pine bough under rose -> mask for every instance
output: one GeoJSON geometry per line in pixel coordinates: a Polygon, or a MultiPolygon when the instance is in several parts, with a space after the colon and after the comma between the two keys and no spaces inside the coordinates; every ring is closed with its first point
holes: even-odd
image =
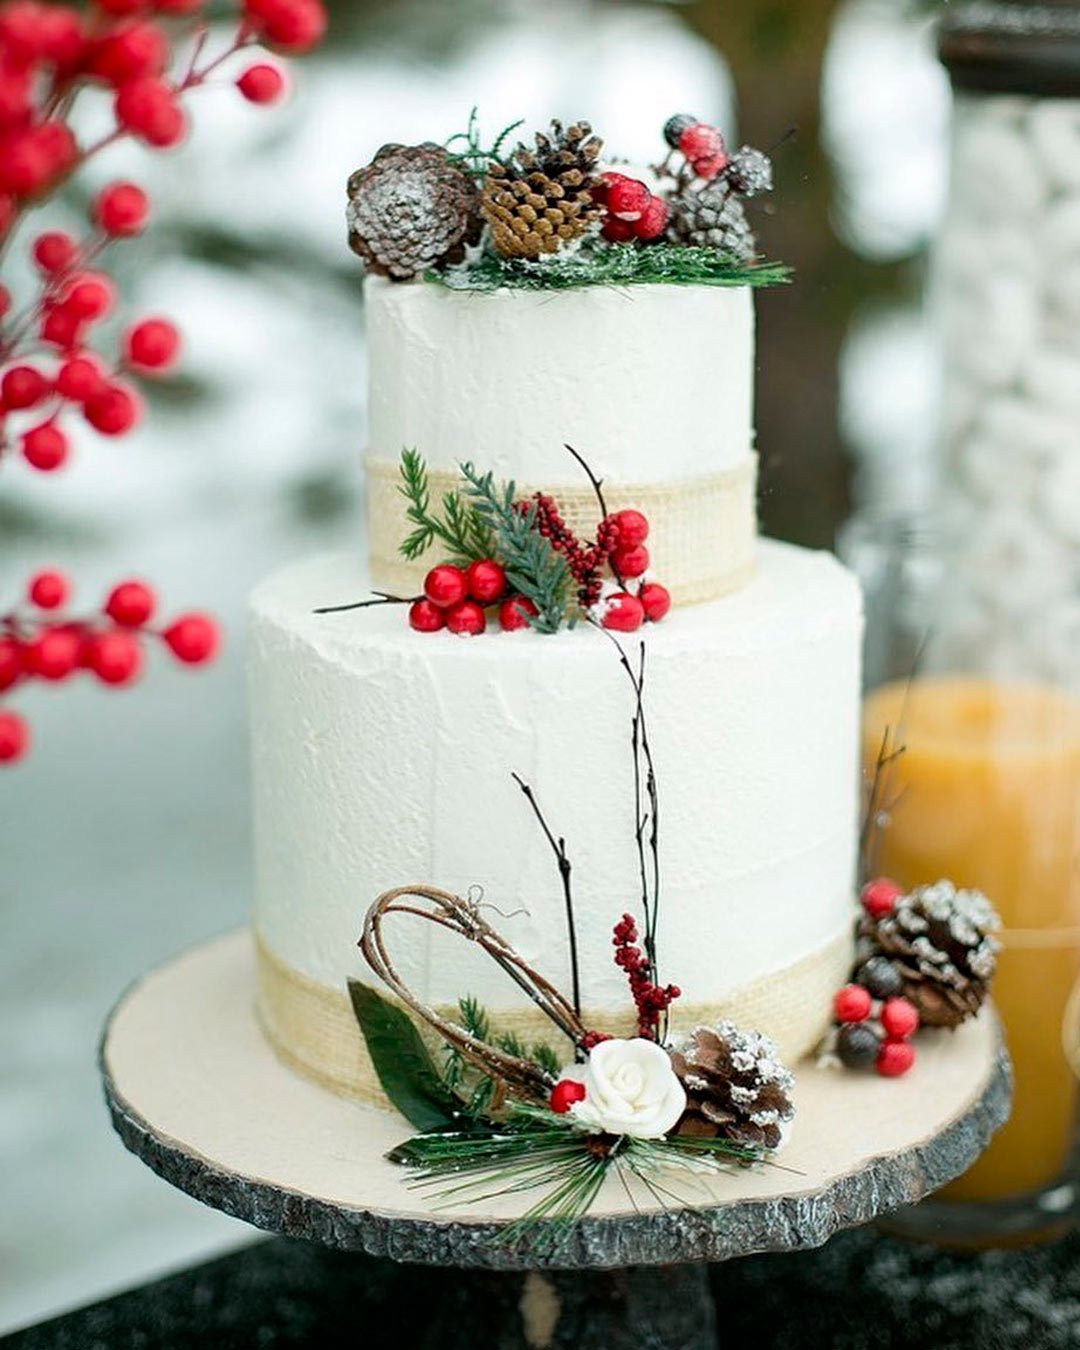
{"type": "MultiPolygon", "coordinates": [[[[11,250],[20,227],[88,162],[127,137],[158,151],[176,146],[187,136],[189,96],[221,75],[227,62],[260,45],[283,55],[300,55],[316,47],[325,32],[326,16],[321,0],[246,0],[233,8],[234,28],[215,53],[204,0],[97,0],[86,6],[7,0],[0,7],[0,254],[11,250]],[[112,99],[112,124],[96,139],[87,142],[79,133],[81,94],[96,87],[112,99]]],[[[135,380],[157,378],[172,370],[180,354],[180,335],[170,319],[150,315],[125,324],[118,340],[100,340],[101,326],[119,307],[117,287],[103,266],[112,246],[143,233],[150,216],[150,200],[136,183],[117,181],[100,190],[90,205],[88,225],[80,237],[56,229],[37,230],[26,242],[38,279],[34,294],[18,296],[0,282],[0,463],[18,458],[38,473],[61,470],[72,454],[70,424],[79,419],[104,437],[119,437],[133,430],[143,411],[135,380]]],[[[108,620],[117,595],[134,595],[140,582],[122,582],[106,603],[105,615],[75,619],[56,613],[64,601],[41,602],[68,588],[66,579],[53,569],[28,582],[31,611],[0,614],[0,698],[26,679],[63,680],[85,667],[111,686],[130,684],[139,673],[153,600],[140,600],[143,621],[108,620]]],[[[191,614],[159,634],[181,661],[196,664],[212,656],[217,637],[207,616],[191,614]]],[[[279,65],[256,61],[234,77],[241,95],[254,105],[277,102],[286,88],[279,65]]],[[[30,731],[20,714],[0,706],[0,765],[17,762],[29,747],[30,731]]]]}

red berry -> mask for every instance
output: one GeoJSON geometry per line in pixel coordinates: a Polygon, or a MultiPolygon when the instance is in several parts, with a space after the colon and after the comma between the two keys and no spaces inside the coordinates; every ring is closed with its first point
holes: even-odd
{"type": "Polygon", "coordinates": [[[70,310],[55,305],[49,307],[44,311],[39,331],[42,340],[63,350],[68,351],[80,345],[83,341],[86,326],[84,320],[70,310]]]}
{"type": "Polygon", "coordinates": [[[880,1017],[881,1025],[889,1038],[902,1040],[914,1034],[919,1029],[920,1017],[915,1005],[905,998],[898,997],[887,1000],[883,1006],[880,1017]]]}
{"type": "Polygon", "coordinates": [[[670,592],[661,584],[654,582],[648,582],[641,587],[638,597],[642,604],[646,620],[653,622],[660,622],[671,609],[672,602],[670,592]]]}
{"type": "Polygon", "coordinates": [[[43,14],[40,39],[43,56],[61,72],[73,72],[81,63],[86,47],[86,41],[83,33],[81,16],[74,7],[49,5],[43,14]]]}
{"type": "Polygon", "coordinates": [[[187,118],[173,88],[160,78],[149,76],[130,80],[121,86],[116,97],[114,109],[118,124],[155,148],[168,148],[176,145],[184,138],[187,128],[187,118]]]}
{"type": "Polygon", "coordinates": [[[424,593],[432,603],[442,608],[448,608],[464,601],[468,594],[468,580],[465,572],[451,564],[441,564],[430,570],[424,581],[424,593]]]}
{"type": "Polygon", "coordinates": [[[408,616],[410,627],[419,632],[435,632],[440,630],[444,627],[445,621],[443,610],[424,597],[415,601],[410,606],[408,616]]]}
{"type": "Polygon", "coordinates": [[[583,1083],[570,1079],[563,1079],[556,1083],[550,1095],[549,1103],[552,1111],[558,1114],[567,1114],[574,1104],[584,1100],[586,1096],[586,1089],[583,1083]]]}
{"type": "Polygon", "coordinates": [[[607,183],[606,207],[610,214],[625,221],[637,221],[652,199],[649,190],[642,181],[619,175],[616,181],[607,183]]]}
{"type": "Polygon", "coordinates": [[[91,323],[107,317],[114,307],[116,300],[116,288],[110,277],[100,273],[83,273],[72,278],[61,294],[60,306],[78,319],[91,323]]]}
{"type": "MultiPolygon", "coordinates": [[[[10,311],[12,304],[12,297],[10,292],[6,286],[0,285],[0,320],[10,311]]],[[[0,233],[3,233],[5,227],[0,220],[0,233]]]]}
{"type": "Polygon", "coordinates": [[[0,45],[10,61],[15,65],[29,64],[42,56],[44,6],[34,0],[16,0],[0,7],[0,45]]]}
{"type": "Polygon", "coordinates": [[[503,601],[499,609],[498,616],[501,629],[505,631],[516,631],[530,627],[529,618],[538,616],[538,608],[532,600],[520,595],[514,595],[503,601]]]}
{"type": "Polygon", "coordinates": [[[156,596],[150,587],[139,581],[132,580],[118,584],[109,595],[103,608],[103,612],[121,627],[137,628],[146,624],[152,618],[156,605],[156,596]]]}
{"type": "Polygon", "coordinates": [[[447,629],[457,635],[478,635],[484,633],[486,626],[486,620],[483,608],[478,604],[469,600],[465,600],[446,610],[445,619],[447,629]]]}
{"type": "Polygon", "coordinates": [[[163,318],[152,318],[143,321],[131,328],[124,336],[123,347],[125,360],[131,366],[141,371],[148,372],[165,371],[175,363],[179,354],[181,341],[179,331],[173,323],[163,318]]]}
{"type": "Polygon", "coordinates": [[[104,374],[96,360],[88,356],[70,356],[59,368],[56,377],[56,390],[66,400],[83,405],[88,399],[101,390],[104,384],[104,374]]]}
{"type": "Polygon", "coordinates": [[[876,919],[882,918],[893,912],[897,900],[904,894],[903,888],[889,878],[877,878],[867,883],[863,888],[860,895],[860,901],[867,914],[876,919]]]}
{"type": "Polygon", "coordinates": [[[130,237],[139,234],[145,226],[149,215],[149,199],[143,190],[136,185],[128,182],[119,182],[108,186],[99,193],[92,207],[92,220],[110,237],[130,237]]]}
{"type": "Polygon", "coordinates": [[[141,406],[136,396],[132,391],[121,385],[106,385],[86,401],[83,411],[87,422],[102,434],[112,436],[123,435],[132,429],[138,420],[141,412],[141,406]]]}
{"type": "Polygon", "coordinates": [[[472,599],[483,605],[493,604],[504,595],[507,583],[505,569],[497,562],[491,559],[483,559],[472,562],[467,571],[468,593],[472,599]]]}
{"type": "Polygon", "coordinates": [[[881,1044],[876,1063],[876,1070],[883,1077],[900,1077],[907,1073],[915,1063],[915,1049],[909,1042],[901,1040],[886,1040],[881,1044]]]}
{"type": "Polygon", "coordinates": [[[47,422],[25,432],[22,438],[21,447],[23,455],[31,466],[43,472],[51,472],[61,467],[67,460],[70,446],[67,436],[52,422],[47,422]]]}
{"type": "Polygon", "coordinates": [[[327,24],[326,12],[319,0],[245,0],[245,10],[247,17],[261,34],[267,44],[287,53],[300,54],[313,48],[323,37],[327,24]]]}
{"type": "Polygon", "coordinates": [[[281,71],[275,66],[268,64],[257,64],[248,68],[238,77],[236,84],[245,99],[255,104],[266,105],[279,101],[285,92],[285,80],[281,71]]]}
{"type": "Polygon", "coordinates": [[[25,365],[9,367],[0,381],[0,400],[7,411],[18,410],[34,407],[43,401],[51,391],[51,384],[36,368],[25,365]]]}
{"type": "Polygon", "coordinates": [[[603,610],[602,625],[607,629],[623,632],[633,632],[639,628],[644,620],[644,609],[639,599],[625,592],[615,592],[608,597],[603,610]]]}
{"type": "Polygon", "coordinates": [[[85,646],[83,657],[86,664],[103,683],[118,686],[131,683],[139,676],[143,661],[143,652],[136,638],[128,632],[120,629],[113,629],[94,635],[85,646]]]}
{"type": "Polygon", "coordinates": [[[96,6],[104,12],[116,17],[126,17],[139,13],[148,7],[149,0],[94,0],[96,6]]]}
{"type": "Polygon", "coordinates": [[[644,574],[648,569],[650,562],[649,550],[642,544],[631,547],[620,547],[612,556],[612,565],[617,574],[624,577],[636,578],[644,574]]]}
{"type": "Polygon", "coordinates": [[[696,176],[709,181],[713,180],[729,164],[729,159],[725,151],[721,149],[714,153],[708,154],[695,158],[692,162],[692,167],[696,176]]]}
{"type": "Polygon", "coordinates": [[[70,235],[57,231],[43,233],[35,239],[32,250],[35,263],[42,272],[49,275],[64,271],[73,265],[78,256],[78,245],[70,235]]]}
{"type": "Polygon", "coordinates": [[[669,215],[669,209],[665,201],[657,196],[651,196],[649,202],[634,225],[634,233],[637,238],[647,241],[660,237],[666,231],[669,215]]]}
{"type": "Polygon", "coordinates": [[[678,147],[689,160],[694,161],[716,155],[724,151],[724,141],[720,131],[705,122],[696,122],[685,128],[679,136],[678,147]]]}
{"type": "Polygon", "coordinates": [[[28,666],[32,673],[48,681],[64,680],[78,669],[83,645],[82,637],[76,629],[69,627],[57,627],[43,630],[30,645],[27,652],[28,666]]]}
{"type": "Polygon", "coordinates": [[[30,742],[29,728],[23,718],[13,711],[0,710],[0,763],[14,763],[21,759],[28,750],[30,742]]]}
{"type": "Polygon", "coordinates": [[[627,242],[635,238],[634,222],[626,221],[610,215],[605,218],[601,232],[604,238],[610,242],[620,243],[627,242]]]}
{"type": "Polygon", "coordinates": [[[159,76],[167,69],[171,54],[169,41],[164,31],[157,25],[149,21],[137,21],[106,36],[96,45],[89,62],[89,72],[114,87],[119,87],[144,78],[159,76]]]}
{"type": "Polygon", "coordinates": [[[639,511],[630,508],[617,511],[611,518],[618,530],[618,548],[623,549],[632,548],[644,543],[649,534],[649,524],[647,518],[639,511]]]}
{"type": "Polygon", "coordinates": [[[182,16],[197,12],[205,4],[207,0],[154,0],[154,8],[160,13],[172,16],[182,16]]]}
{"type": "Polygon", "coordinates": [[[209,616],[192,612],[177,619],[161,635],[176,658],[186,664],[201,664],[212,659],[220,646],[220,637],[216,623],[209,616]]]}
{"type": "Polygon", "coordinates": [[[27,591],[29,600],[40,609],[49,610],[60,608],[67,602],[70,592],[70,584],[65,574],[57,570],[47,570],[36,574],[30,580],[27,591]]]}
{"type": "Polygon", "coordinates": [[[834,997],[834,1016],[839,1023],[853,1023],[865,1021],[871,1014],[873,1001],[868,991],[858,985],[850,984],[838,991],[834,997]]]}
{"type": "Polygon", "coordinates": [[[0,692],[5,692],[16,684],[22,677],[25,671],[23,647],[17,640],[9,636],[0,636],[0,692]]]}

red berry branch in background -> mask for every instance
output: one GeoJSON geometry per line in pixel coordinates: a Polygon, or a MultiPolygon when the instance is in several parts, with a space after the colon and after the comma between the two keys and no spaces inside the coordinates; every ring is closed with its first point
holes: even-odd
{"type": "MultiPolygon", "coordinates": [[[[219,75],[230,58],[260,46],[284,56],[305,54],[319,43],[327,26],[322,0],[241,0],[233,29],[215,54],[207,54],[212,34],[203,14],[207,0],[96,0],[87,8],[25,0],[0,2],[0,256],[13,245],[18,228],[89,160],[125,137],[165,150],[182,142],[188,130],[187,97],[219,75]],[[87,144],[75,128],[80,93],[96,88],[111,97],[113,127],[87,144]]],[[[31,236],[27,247],[38,277],[33,295],[16,297],[0,283],[0,466],[17,454],[28,467],[47,474],[62,468],[71,457],[71,424],[80,419],[103,436],[120,437],[136,426],[143,412],[136,381],[166,375],[180,357],[180,335],[171,320],[158,316],[140,317],[122,327],[118,341],[91,346],[121,299],[101,261],[113,245],[142,233],[150,217],[150,200],[136,183],[108,185],[93,201],[88,225],[79,238],[53,229],[31,236]]],[[[93,661],[81,637],[77,665],[87,665],[109,684],[129,683],[141,663],[141,645],[119,620],[110,631],[92,632],[93,661]]],[[[241,95],[253,104],[273,104],[286,90],[279,67],[260,61],[244,68],[234,80],[241,95]]],[[[29,673],[57,680],[71,674],[24,668],[23,631],[5,619],[0,695],[29,673]],[[18,648],[19,668],[13,677],[13,645],[18,648]]],[[[183,633],[161,634],[182,661],[206,659],[183,654],[216,646],[209,619],[185,620],[183,633]]],[[[39,625],[48,671],[60,671],[76,645],[71,625],[39,625]]],[[[0,763],[19,759],[28,742],[26,727],[14,713],[0,711],[0,763]]]]}
{"type": "Polygon", "coordinates": [[[648,1039],[658,1040],[657,1029],[661,1016],[682,993],[676,985],[659,986],[653,982],[651,963],[637,943],[639,937],[635,921],[630,914],[624,914],[614,928],[612,941],[615,948],[614,963],[626,972],[638,1016],[638,1036],[648,1039]]]}

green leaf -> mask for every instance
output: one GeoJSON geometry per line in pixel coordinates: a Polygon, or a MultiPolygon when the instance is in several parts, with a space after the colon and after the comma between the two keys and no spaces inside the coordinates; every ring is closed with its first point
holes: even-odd
{"type": "Polygon", "coordinates": [[[383,1091],[392,1103],[413,1126],[424,1132],[447,1128],[454,1123],[457,1102],[442,1080],[414,1024],[406,1013],[367,985],[355,980],[348,981],[350,999],[383,1091]]]}

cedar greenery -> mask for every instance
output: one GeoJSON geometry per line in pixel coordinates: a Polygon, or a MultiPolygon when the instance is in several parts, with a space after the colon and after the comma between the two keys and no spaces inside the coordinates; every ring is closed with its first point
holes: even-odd
{"type": "Polygon", "coordinates": [[[400,546],[400,551],[409,562],[418,559],[437,538],[448,549],[452,563],[467,565],[477,559],[491,556],[493,545],[492,533],[477,511],[466,502],[457,491],[449,491],[442,496],[441,515],[432,510],[427,466],[419,451],[407,449],[402,452],[400,470],[402,481],[398,489],[409,503],[406,513],[407,519],[416,527],[400,546]]]}

